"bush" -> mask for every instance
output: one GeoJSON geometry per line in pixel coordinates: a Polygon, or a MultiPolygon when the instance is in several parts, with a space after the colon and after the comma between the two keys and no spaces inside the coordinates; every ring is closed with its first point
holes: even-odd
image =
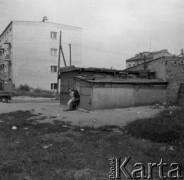
{"type": "Polygon", "coordinates": [[[11,94],[14,96],[22,96],[37,97],[42,97],[53,98],[55,97],[55,93],[51,92],[52,91],[43,90],[39,88],[34,89],[27,85],[20,85],[19,88],[18,88],[11,94]]]}
{"type": "Polygon", "coordinates": [[[23,91],[27,91],[27,92],[31,90],[31,87],[29,85],[25,84],[26,85],[20,85],[18,89],[18,90],[23,91]]]}
{"type": "Polygon", "coordinates": [[[32,90],[34,91],[32,92],[37,93],[41,93],[45,91],[39,88],[37,88],[32,90]]]}

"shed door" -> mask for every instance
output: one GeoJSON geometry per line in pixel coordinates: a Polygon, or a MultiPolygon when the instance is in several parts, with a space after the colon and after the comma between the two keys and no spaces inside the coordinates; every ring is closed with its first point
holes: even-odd
{"type": "Polygon", "coordinates": [[[80,87],[80,91],[79,89],[80,93],[80,107],[84,109],[91,110],[91,88],[89,87],[80,87]]]}
{"type": "Polygon", "coordinates": [[[178,105],[183,106],[184,106],[184,83],[181,83],[180,86],[178,94],[178,105]]]}

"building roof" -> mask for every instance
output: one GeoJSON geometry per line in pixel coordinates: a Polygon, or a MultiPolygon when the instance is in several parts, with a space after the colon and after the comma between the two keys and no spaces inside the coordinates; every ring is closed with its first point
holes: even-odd
{"type": "Polygon", "coordinates": [[[82,29],[81,27],[80,27],[68,25],[56,23],[51,22],[47,21],[49,22],[35,21],[22,21],[15,20],[11,21],[0,35],[0,38],[8,28],[10,26],[15,22],[22,23],[38,23],[43,24],[43,23],[47,24],[60,25],[64,27],[69,27],[73,29],[83,30],[82,29]]]}
{"type": "Polygon", "coordinates": [[[150,84],[161,85],[165,85],[169,83],[162,80],[158,79],[142,79],[134,78],[136,79],[130,78],[126,79],[117,77],[113,78],[115,77],[101,76],[95,76],[97,75],[92,76],[88,76],[84,75],[85,76],[75,76],[75,78],[81,80],[91,83],[104,83],[121,84],[150,84]]]}
{"type": "Polygon", "coordinates": [[[163,50],[152,52],[144,52],[137,54],[133,57],[126,60],[126,62],[130,62],[135,61],[144,60],[145,57],[145,60],[153,60],[154,59],[154,55],[164,53],[166,54],[161,56],[172,56],[172,54],[171,54],[165,49],[163,50]]]}
{"type": "Polygon", "coordinates": [[[61,73],[62,74],[70,72],[77,72],[76,74],[82,75],[81,74],[81,73],[85,74],[85,72],[87,72],[85,76],[89,76],[88,77],[96,75],[94,76],[98,77],[100,73],[101,74],[100,77],[104,74],[107,76],[112,75],[110,76],[117,77],[129,77],[127,78],[134,76],[132,77],[140,76],[142,74],[146,73],[148,75],[152,75],[156,72],[155,71],[145,70],[133,70],[135,71],[129,70],[131,71],[127,70],[126,71],[124,70],[109,69],[103,68],[93,68],[95,67],[84,68],[72,66],[66,66],[68,67],[63,67],[59,69],[59,74],[60,72],[59,78],[59,80],[61,76],[62,77],[61,73]]]}
{"type": "MultiPolygon", "coordinates": [[[[167,56],[169,57],[163,56],[161,57],[159,57],[151,60],[147,62],[146,63],[146,64],[150,63],[154,61],[157,61],[164,58],[166,61],[180,61],[178,60],[184,61],[184,57],[172,56],[167,56]]],[[[136,67],[143,66],[144,65],[144,61],[143,63],[138,64],[134,66],[124,69],[123,72],[127,72],[131,73],[132,70],[130,69],[134,69],[136,67]]],[[[134,70],[133,70],[133,72],[138,72],[134,70]]]]}
{"type": "Polygon", "coordinates": [[[68,66],[66,67],[60,68],[59,71],[60,73],[69,72],[76,71],[91,72],[102,72],[106,73],[104,72],[109,73],[122,72],[123,70],[110,69],[104,68],[99,68],[91,67],[85,68],[72,66],[68,66]]]}
{"type": "MultiPolygon", "coordinates": [[[[144,57],[135,57],[137,56],[133,57],[129,59],[126,60],[126,62],[130,62],[135,61],[144,60],[144,57]]],[[[151,61],[152,59],[153,58],[149,55],[150,56],[146,56],[146,60],[150,59],[151,61]]]]}

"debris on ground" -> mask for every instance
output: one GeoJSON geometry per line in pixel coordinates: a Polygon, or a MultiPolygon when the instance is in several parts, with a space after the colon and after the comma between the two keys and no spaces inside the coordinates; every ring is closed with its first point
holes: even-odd
{"type": "Polygon", "coordinates": [[[52,144],[47,144],[49,145],[44,145],[43,148],[46,149],[52,146],[52,144]]]}
{"type": "Polygon", "coordinates": [[[154,109],[159,109],[160,107],[160,105],[158,104],[156,104],[151,107],[154,109]]]}
{"type": "Polygon", "coordinates": [[[66,128],[70,126],[66,125],[62,125],[62,127],[65,127],[66,128]]]}
{"type": "Polygon", "coordinates": [[[96,123],[97,120],[96,121],[94,118],[93,123],[96,123]]]}
{"type": "Polygon", "coordinates": [[[17,128],[18,127],[14,126],[13,125],[12,130],[16,130],[17,128]]]}
{"type": "Polygon", "coordinates": [[[163,105],[164,108],[169,108],[169,106],[167,102],[164,102],[163,105]]]}
{"type": "Polygon", "coordinates": [[[174,151],[174,147],[172,145],[171,147],[170,145],[169,150],[174,151]]]}

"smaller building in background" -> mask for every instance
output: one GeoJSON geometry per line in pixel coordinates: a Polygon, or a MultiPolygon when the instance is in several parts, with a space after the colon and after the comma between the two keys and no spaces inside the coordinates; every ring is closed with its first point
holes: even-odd
{"type": "Polygon", "coordinates": [[[126,60],[126,67],[128,68],[138,65],[142,63],[144,63],[144,61],[148,62],[155,59],[162,57],[167,57],[174,56],[168,52],[167,49],[162,50],[153,52],[142,52],[138,54],[134,55],[136,56],[126,60]]]}
{"type": "Polygon", "coordinates": [[[134,72],[146,70],[147,71],[154,72],[155,74],[155,78],[168,82],[168,84],[166,92],[166,101],[170,104],[175,104],[184,105],[184,59],[182,51],[180,56],[162,57],[155,59],[146,63],[144,63],[125,69],[124,72],[130,73],[131,71],[134,72]]]}

